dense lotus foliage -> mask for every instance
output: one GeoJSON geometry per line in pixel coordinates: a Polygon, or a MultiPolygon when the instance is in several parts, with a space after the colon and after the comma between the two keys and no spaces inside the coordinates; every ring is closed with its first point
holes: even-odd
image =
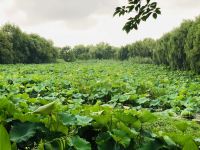
{"type": "Polygon", "coordinates": [[[80,62],[57,64],[35,65],[0,65],[0,149],[5,150],[16,149],[63,150],[67,149],[84,150],[96,149],[101,150],[122,150],[145,149],[151,150],[160,149],[172,149],[197,150],[200,145],[200,127],[199,123],[200,103],[200,76],[194,74],[189,72],[173,71],[161,66],[142,64],[133,64],[129,61],[87,61],[80,62]]]}

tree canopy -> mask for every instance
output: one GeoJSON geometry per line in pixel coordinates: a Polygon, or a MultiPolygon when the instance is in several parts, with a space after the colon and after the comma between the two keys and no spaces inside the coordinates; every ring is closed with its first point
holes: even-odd
{"type": "Polygon", "coordinates": [[[36,34],[29,34],[22,32],[20,28],[17,26],[7,23],[0,28],[0,64],[25,63],[48,63],[55,62],[57,57],[58,52],[56,47],[53,46],[53,42],[44,38],[43,38],[36,34]]]}

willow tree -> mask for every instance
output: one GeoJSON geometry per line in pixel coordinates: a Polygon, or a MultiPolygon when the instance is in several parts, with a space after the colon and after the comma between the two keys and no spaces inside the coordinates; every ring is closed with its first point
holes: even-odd
{"type": "Polygon", "coordinates": [[[185,47],[184,49],[187,39],[188,32],[193,23],[192,21],[188,20],[186,21],[184,21],[179,28],[177,28],[171,32],[171,34],[170,38],[168,42],[169,43],[168,45],[170,46],[168,52],[168,59],[170,67],[174,69],[181,69],[186,70],[184,69],[189,69],[188,66],[186,59],[186,54],[185,47]]]}
{"type": "Polygon", "coordinates": [[[170,47],[169,42],[167,41],[169,41],[171,36],[171,32],[169,33],[167,33],[162,36],[159,40],[157,40],[155,49],[153,53],[153,59],[156,64],[162,64],[169,65],[169,59],[168,55],[170,47]]]}
{"type": "Polygon", "coordinates": [[[199,73],[200,73],[200,16],[198,17],[197,17],[195,21],[191,26],[188,32],[187,38],[186,40],[185,49],[187,62],[189,65],[190,69],[191,69],[199,73]]]}

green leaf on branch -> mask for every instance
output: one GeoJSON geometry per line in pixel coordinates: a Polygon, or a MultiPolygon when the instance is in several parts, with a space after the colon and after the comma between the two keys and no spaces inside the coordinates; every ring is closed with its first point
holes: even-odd
{"type": "Polygon", "coordinates": [[[155,19],[157,18],[157,14],[155,12],[153,15],[154,20],[155,19]]]}
{"type": "Polygon", "coordinates": [[[131,13],[135,14],[134,15],[128,19],[128,20],[125,24],[123,28],[123,30],[127,32],[128,33],[132,30],[134,29],[137,30],[139,25],[141,21],[146,21],[153,13],[153,18],[157,19],[156,18],[161,14],[160,8],[157,6],[157,2],[151,2],[151,0],[147,0],[146,2],[142,3],[141,4],[141,0],[128,0],[128,2],[127,6],[123,6],[119,7],[116,8],[114,13],[113,16],[116,16],[114,15],[119,14],[119,16],[125,15],[131,13]]]}

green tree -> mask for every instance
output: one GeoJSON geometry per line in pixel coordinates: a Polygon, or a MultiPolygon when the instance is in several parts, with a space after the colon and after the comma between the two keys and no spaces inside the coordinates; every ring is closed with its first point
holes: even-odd
{"type": "Polygon", "coordinates": [[[129,58],[129,54],[128,45],[124,46],[122,46],[119,51],[118,54],[118,58],[121,60],[127,60],[129,58]]]}
{"type": "Polygon", "coordinates": [[[193,23],[192,21],[188,20],[189,21],[184,21],[181,25],[181,26],[171,32],[170,40],[168,41],[170,46],[168,52],[168,61],[171,68],[176,69],[188,69],[188,66],[186,60],[186,55],[185,48],[184,48],[187,38],[188,32],[193,23]]]}
{"type": "Polygon", "coordinates": [[[162,64],[169,65],[168,56],[168,52],[170,48],[169,41],[168,43],[169,39],[170,41],[171,33],[168,33],[164,35],[158,40],[157,40],[155,49],[153,53],[153,59],[156,64],[162,64]]]}
{"type": "Polygon", "coordinates": [[[28,63],[44,63],[55,62],[58,55],[57,49],[53,46],[53,42],[49,41],[48,41],[45,39],[36,34],[31,34],[29,37],[29,43],[28,47],[30,55],[28,57],[28,63]]]}
{"type": "Polygon", "coordinates": [[[66,46],[62,48],[61,47],[60,54],[60,58],[65,60],[67,62],[71,62],[75,61],[75,57],[74,50],[73,52],[70,46],[66,46]]]}
{"type": "Polygon", "coordinates": [[[1,59],[0,63],[44,63],[55,62],[58,54],[57,49],[57,48],[53,46],[53,42],[44,38],[40,37],[39,35],[33,34],[27,34],[21,31],[21,29],[17,26],[8,23],[6,24],[0,28],[0,37],[1,35],[0,43],[0,47],[1,59]]]}
{"type": "Polygon", "coordinates": [[[90,51],[89,47],[82,45],[76,45],[76,47],[75,45],[73,49],[72,49],[74,53],[75,57],[75,58],[83,60],[87,60],[91,58],[90,52],[88,51],[90,51]]]}
{"type": "Polygon", "coordinates": [[[133,57],[137,56],[142,57],[148,57],[152,58],[153,54],[153,50],[155,46],[155,41],[153,39],[147,38],[141,41],[136,41],[135,43],[128,45],[129,55],[129,57],[133,57]]]}
{"type": "Polygon", "coordinates": [[[10,41],[10,36],[4,32],[0,30],[0,64],[6,64],[13,63],[14,61],[14,55],[12,43],[10,41]]]}
{"type": "Polygon", "coordinates": [[[6,24],[2,27],[2,31],[9,35],[10,37],[10,42],[12,43],[13,47],[14,55],[13,53],[14,58],[13,63],[22,63],[26,62],[26,56],[29,55],[28,49],[27,49],[26,45],[27,35],[23,33],[22,32],[19,27],[15,26],[16,25],[8,24],[8,23],[6,24]]]}
{"type": "Polygon", "coordinates": [[[72,48],[70,46],[66,46],[62,48],[61,47],[59,54],[59,58],[64,59],[66,52],[70,50],[72,48]]]}
{"type": "Polygon", "coordinates": [[[94,55],[95,59],[114,59],[116,51],[112,46],[107,43],[101,42],[103,43],[100,43],[95,46],[94,55]]]}
{"type": "Polygon", "coordinates": [[[186,57],[187,62],[189,65],[190,69],[191,69],[199,73],[200,73],[200,17],[197,17],[194,23],[191,25],[190,26],[186,41],[185,47],[186,57]]]}
{"type": "Polygon", "coordinates": [[[76,60],[74,53],[72,50],[68,50],[70,51],[66,51],[64,56],[64,60],[67,62],[72,62],[76,60]]]}

